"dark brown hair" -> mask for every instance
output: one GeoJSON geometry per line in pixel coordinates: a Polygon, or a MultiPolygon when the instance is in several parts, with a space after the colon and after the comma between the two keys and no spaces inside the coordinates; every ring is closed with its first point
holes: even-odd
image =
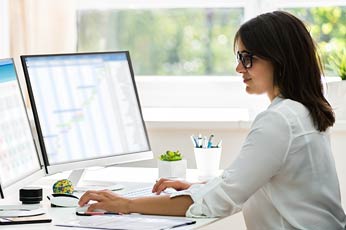
{"type": "Polygon", "coordinates": [[[316,51],[316,47],[314,42],[303,22],[291,14],[283,11],[276,11],[260,15],[250,20],[241,26],[237,32],[234,40],[235,44],[238,39],[242,41],[247,50],[259,57],[269,61],[274,65],[274,75],[273,82],[279,89],[280,93],[283,98],[291,99],[299,102],[306,106],[310,113],[316,129],[320,131],[325,131],[328,127],[333,125],[335,121],[334,113],[330,105],[323,95],[323,87],[321,79],[323,72],[320,59],[316,51]]]}

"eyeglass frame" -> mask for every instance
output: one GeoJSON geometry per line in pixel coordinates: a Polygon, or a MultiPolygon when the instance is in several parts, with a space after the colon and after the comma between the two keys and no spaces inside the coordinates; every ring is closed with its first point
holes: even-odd
{"type": "Polygon", "coordinates": [[[237,51],[237,55],[236,55],[238,63],[240,63],[241,62],[244,68],[247,69],[251,68],[253,65],[253,58],[254,54],[248,51],[243,51],[241,52],[237,51]],[[242,54],[246,54],[246,57],[248,57],[250,62],[249,62],[247,66],[245,62],[244,55],[242,54]]]}

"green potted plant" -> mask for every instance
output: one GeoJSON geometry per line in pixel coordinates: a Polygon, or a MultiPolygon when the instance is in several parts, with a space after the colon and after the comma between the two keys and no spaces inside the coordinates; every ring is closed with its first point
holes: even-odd
{"type": "Polygon", "coordinates": [[[337,120],[346,120],[346,48],[342,48],[344,49],[339,50],[328,57],[328,67],[338,75],[341,79],[341,81],[328,82],[327,93],[327,97],[334,110],[337,120]]]}
{"type": "Polygon", "coordinates": [[[181,178],[185,179],[186,175],[187,162],[186,161],[183,157],[179,150],[175,151],[167,150],[164,154],[160,155],[158,162],[159,177],[168,178],[181,178]]]}
{"type": "Polygon", "coordinates": [[[337,73],[337,74],[342,80],[346,80],[346,48],[343,48],[343,49],[334,53],[334,54],[329,56],[328,61],[329,66],[333,71],[337,73]]]}

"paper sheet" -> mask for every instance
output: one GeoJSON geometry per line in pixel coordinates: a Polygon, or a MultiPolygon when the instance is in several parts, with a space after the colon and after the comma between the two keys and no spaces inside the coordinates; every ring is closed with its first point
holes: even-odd
{"type": "Polygon", "coordinates": [[[162,217],[158,216],[138,215],[100,215],[102,216],[79,217],[76,220],[67,222],[67,223],[56,224],[57,226],[70,227],[95,228],[93,229],[114,229],[133,230],[137,229],[146,230],[157,230],[170,229],[181,226],[188,225],[196,223],[195,221],[184,218],[162,217]]]}

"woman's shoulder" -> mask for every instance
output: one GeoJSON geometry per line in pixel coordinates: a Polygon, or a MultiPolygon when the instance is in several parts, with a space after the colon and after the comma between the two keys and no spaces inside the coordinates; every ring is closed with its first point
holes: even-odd
{"type": "Polygon", "coordinates": [[[289,99],[281,99],[279,103],[276,104],[270,108],[268,108],[268,111],[272,111],[277,112],[288,118],[297,117],[308,117],[309,115],[310,114],[308,109],[301,103],[300,102],[289,99]]]}
{"type": "Polygon", "coordinates": [[[297,116],[301,115],[305,116],[310,113],[309,112],[307,108],[301,103],[290,99],[286,99],[281,97],[276,97],[265,111],[263,111],[263,114],[277,113],[280,114],[285,117],[297,116]]]}
{"type": "Polygon", "coordinates": [[[262,112],[256,117],[255,121],[259,122],[264,120],[269,121],[276,123],[281,126],[283,125],[286,126],[286,125],[291,127],[296,126],[300,126],[304,125],[307,129],[314,128],[310,114],[307,108],[301,103],[290,99],[285,99],[281,98],[278,100],[273,102],[268,108],[268,109],[262,112]]]}

